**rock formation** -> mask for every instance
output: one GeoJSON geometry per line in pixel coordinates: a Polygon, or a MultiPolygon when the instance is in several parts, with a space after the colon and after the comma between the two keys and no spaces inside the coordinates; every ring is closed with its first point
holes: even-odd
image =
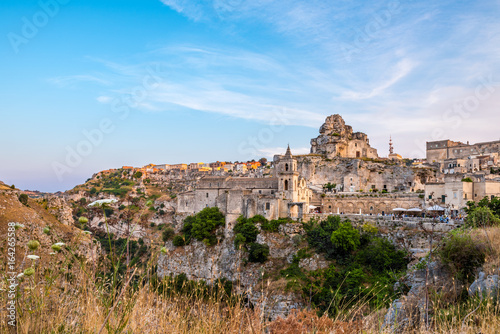
{"type": "Polygon", "coordinates": [[[318,137],[311,140],[311,153],[323,155],[327,158],[331,159],[335,157],[360,158],[378,158],[377,150],[371,147],[370,147],[368,138],[366,134],[361,132],[354,132],[351,126],[345,124],[345,122],[341,116],[337,114],[327,117],[324,124],[320,128],[320,134],[318,137]]]}

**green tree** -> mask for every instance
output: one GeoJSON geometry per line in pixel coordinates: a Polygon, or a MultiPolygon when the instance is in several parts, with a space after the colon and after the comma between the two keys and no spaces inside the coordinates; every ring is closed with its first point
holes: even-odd
{"type": "Polygon", "coordinates": [[[184,221],[184,225],[181,231],[184,233],[187,245],[193,237],[197,240],[205,242],[209,246],[213,245],[217,243],[217,239],[215,235],[215,232],[217,228],[225,224],[225,218],[223,213],[216,207],[206,208],[195,215],[187,217],[184,221]]]}
{"type": "Polygon", "coordinates": [[[133,177],[137,179],[142,177],[143,173],[140,171],[138,171],[134,173],[133,176],[133,177]]]}
{"type": "Polygon", "coordinates": [[[479,227],[490,226],[495,225],[499,223],[499,219],[495,215],[492,210],[488,207],[478,207],[468,214],[467,218],[467,222],[470,226],[475,227],[479,227]]]}
{"type": "Polygon", "coordinates": [[[28,196],[25,194],[20,194],[18,200],[19,198],[19,200],[23,205],[28,206],[28,196]]]}
{"type": "MultiPolygon", "coordinates": [[[[233,230],[237,236],[239,234],[245,239],[244,243],[250,243],[255,242],[259,231],[254,222],[254,220],[244,218],[243,216],[239,216],[233,230]]],[[[241,243],[242,240],[240,236],[237,241],[235,238],[235,247],[238,247],[237,243],[241,243]]]]}
{"type": "Polygon", "coordinates": [[[360,233],[352,226],[350,222],[347,221],[340,224],[339,228],[333,232],[330,239],[335,248],[341,251],[345,254],[349,253],[356,250],[360,244],[360,233]]]}

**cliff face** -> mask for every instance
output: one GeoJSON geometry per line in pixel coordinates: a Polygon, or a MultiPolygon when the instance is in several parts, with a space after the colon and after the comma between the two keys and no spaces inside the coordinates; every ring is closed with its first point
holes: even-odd
{"type": "Polygon", "coordinates": [[[402,165],[370,161],[366,161],[358,159],[344,159],[338,158],[331,160],[326,160],[321,157],[309,156],[297,156],[297,168],[301,176],[308,180],[309,184],[320,186],[329,183],[343,186],[342,190],[355,192],[360,190],[369,191],[374,185],[377,190],[386,189],[389,193],[395,190],[410,192],[424,189],[424,183],[432,179],[434,173],[432,169],[415,168],[402,165]]]}
{"type": "MultiPolygon", "coordinates": [[[[293,309],[303,307],[303,302],[299,296],[285,291],[283,281],[267,278],[278,273],[292,262],[292,258],[300,246],[293,242],[293,237],[304,233],[300,224],[289,224],[280,226],[280,233],[260,233],[257,238],[257,242],[269,245],[270,249],[269,260],[262,264],[258,263],[246,263],[247,253],[234,248],[232,236],[226,238],[219,244],[209,247],[199,241],[193,241],[188,245],[181,247],[175,247],[170,240],[165,245],[168,251],[165,255],[160,256],[158,263],[158,272],[160,277],[185,273],[189,279],[202,280],[210,283],[219,278],[225,278],[234,282],[239,293],[245,294],[254,305],[263,306],[268,317],[275,318],[280,315],[286,315],[293,309]]],[[[319,257],[308,259],[304,266],[315,269],[327,266],[325,262],[319,257]]]]}

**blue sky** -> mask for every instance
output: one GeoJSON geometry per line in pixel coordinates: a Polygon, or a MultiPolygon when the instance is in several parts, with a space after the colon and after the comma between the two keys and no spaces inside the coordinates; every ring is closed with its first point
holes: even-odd
{"type": "Polygon", "coordinates": [[[53,191],[70,189],[100,170],[128,165],[252,159],[284,152],[288,142],[295,153],[305,153],[327,115],[338,113],[357,131],[366,132],[380,156],[388,155],[388,141],[391,134],[397,152],[407,157],[424,157],[425,141],[445,139],[479,142],[499,139],[500,71],[500,1],[365,1],[225,0],[207,1],[167,0],[50,0],[34,1],[4,0],[0,5],[1,36],[0,51],[0,109],[1,115],[0,180],[20,188],[53,191]]]}

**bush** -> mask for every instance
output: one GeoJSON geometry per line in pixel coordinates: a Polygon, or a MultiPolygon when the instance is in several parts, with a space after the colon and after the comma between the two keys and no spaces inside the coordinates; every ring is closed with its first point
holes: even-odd
{"type": "Polygon", "coordinates": [[[95,187],[92,187],[89,192],[90,192],[91,195],[96,194],[97,190],[95,187]]]}
{"type": "Polygon", "coordinates": [[[110,217],[114,212],[114,210],[110,208],[104,208],[104,212],[106,216],[106,217],[110,217]]]}
{"type": "Polygon", "coordinates": [[[222,212],[216,207],[211,208],[205,208],[196,215],[187,217],[184,221],[184,225],[182,229],[187,244],[190,242],[191,238],[195,238],[196,240],[203,241],[208,245],[214,245],[218,242],[215,233],[217,228],[225,224],[225,218],[222,212]]]}
{"type": "Polygon", "coordinates": [[[499,223],[499,219],[495,216],[492,210],[488,207],[478,207],[468,214],[467,219],[467,225],[474,227],[479,227],[490,226],[495,225],[499,223]]]}
{"type": "Polygon", "coordinates": [[[133,177],[137,179],[142,177],[142,175],[143,175],[141,171],[138,171],[134,173],[133,176],[133,177]]]}
{"type": "Polygon", "coordinates": [[[251,262],[258,263],[263,263],[268,260],[269,252],[269,247],[267,244],[251,243],[250,246],[249,252],[249,256],[248,260],[251,262]]]}
{"type": "Polygon", "coordinates": [[[279,230],[279,226],[283,224],[286,224],[292,221],[288,218],[280,218],[280,219],[268,221],[266,220],[261,223],[261,229],[265,231],[272,232],[278,232],[279,230]]]}
{"type": "Polygon", "coordinates": [[[255,242],[259,231],[254,222],[256,219],[247,219],[241,216],[237,219],[237,222],[234,227],[233,230],[237,235],[241,235],[238,240],[238,242],[235,238],[235,247],[238,247],[237,243],[241,243],[243,239],[241,237],[245,239],[242,243],[251,243],[255,242]]]}
{"type": "Polygon", "coordinates": [[[345,254],[349,253],[356,250],[360,245],[360,233],[355,229],[353,227],[350,222],[346,221],[346,222],[340,224],[339,228],[333,232],[330,239],[334,247],[336,248],[345,254]]]}
{"type": "Polygon", "coordinates": [[[239,245],[245,245],[246,241],[247,241],[243,234],[239,233],[240,234],[236,234],[234,241],[234,245],[235,249],[238,249],[239,247],[239,245]]]}
{"type": "Polygon", "coordinates": [[[162,233],[162,240],[165,242],[171,239],[175,234],[175,232],[173,228],[166,228],[162,233]]]}
{"type": "Polygon", "coordinates": [[[25,194],[20,194],[18,198],[21,203],[26,206],[28,206],[28,196],[25,194]]]}
{"type": "Polygon", "coordinates": [[[383,273],[390,270],[391,271],[397,272],[405,269],[408,263],[408,254],[402,250],[397,250],[395,246],[389,240],[376,237],[371,240],[371,242],[364,249],[357,254],[357,262],[365,265],[366,266],[379,273],[383,273]]]}
{"type": "Polygon", "coordinates": [[[462,232],[463,233],[453,233],[446,237],[438,250],[438,255],[443,263],[448,266],[455,275],[458,280],[472,282],[474,279],[475,270],[484,264],[486,256],[486,246],[481,242],[473,240],[471,236],[462,232]]]}
{"type": "Polygon", "coordinates": [[[178,235],[173,238],[173,245],[177,247],[180,247],[185,245],[185,241],[183,237],[179,235],[178,235]]]}

